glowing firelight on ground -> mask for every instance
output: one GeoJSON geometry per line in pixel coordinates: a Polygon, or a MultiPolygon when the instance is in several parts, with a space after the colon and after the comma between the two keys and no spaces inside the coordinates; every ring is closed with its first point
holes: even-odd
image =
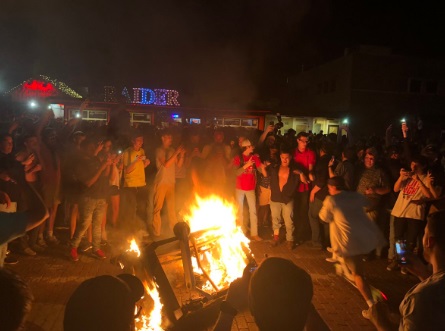
{"type": "Polygon", "coordinates": [[[215,286],[219,289],[229,286],[231,282],[237,278],[241,277],[248,261],[246,251],[250,252],[248,240],[236,223],[236,209],[234,205],[224,200],[217,196],[213,195],[207,198],[202,198],[196,195],[196,204],[191,207],[189,214],[184,217],[185,221],[189,224],[191,231],[191,240],[195,242],[197,246],[202,245],[199,250],[198,261],[195,256],[192,260],[195,273],[202,274],[199,265],[203,267],[214,283],[214,286],[208,281],[202,288],[202,290],[214,292],[215,286]]]}
{"type": "Polygon", "coordinates": [[[150,285],[147,281],[143,281],[144,287],[147,294],[152,298],[154,305],[149,317],[143,314],[142,313],[141,317],[136,319],[137,331],[160,331],[165,330],[161,327],[162,323],[162,308],[163,306],[160,299],[159,293],[157,289],[156,284],[152,281],[150,285]]]}

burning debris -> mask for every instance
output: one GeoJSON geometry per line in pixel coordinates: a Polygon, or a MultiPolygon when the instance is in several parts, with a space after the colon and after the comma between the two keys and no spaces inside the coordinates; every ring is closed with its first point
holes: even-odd
{"type": "Polygon", "coordinates": [[[250,252],[249,245],[249,241],[244,235],[242,231],[236,224],[236,211],[233,205],[216,196],[211,196],[205,199],[196,196],[196,205],[192,206],[190,214],[185,216],[184,220],[189,224],[191,233],[190,240],[193,246],[193,270],[196,274],[205,275],[208,279],[204,286],[200,288],[206,292],[210,291],[212,293],[228,287],[232,281],[241,276],[245,267],[249,262],[250,252]]]}
{"type": "Polygon", "coordinates": [[[121,268],[130,268],[131,272],[143,280],[145,288],[151,299],[149,303],[144,305],[141,316],[137,320],[137,331],[172,329],[184,329],[188,322],[194,320],[193,324],[195,329],[199,329],[199,323],[213,323],[219,310],[219,304],[224,297],[231,282],[242,275],[246,265],[255,263],[249,248],[249,241],[236,223],[236,210],[233,205],[216,196],[205,198],[196,196],[196,204],[190,207],[190,212],[184,218],[184,222],[177,223],[174,228],[175,237],[170,238],[149,244],[139,248],[135,240],[131,241],[129,249],[117,259],[121,268]],[[206,322],[202,315],[206,315],[208,321],[206,322]]]}
{"type": "Polygon", "coordinates": [[[151,284],[147,281],[145,279],[143,283],[145,290],[153,301],[153,307],[148,318],[143,311],[140,312],[141,316],[136,318],[135,322],[136,326],[136,331],[160,331],[165,330],[161,327],[162,323],[162,308],[163,306],[155,282],[151,282],[151,284]]]}
{"type": "Polygon", "coordinates": [[[139,248],[137,244],[135,239],[133,238],[130,243],[130,248],[126,251],[129,252],[134,252],[138,258],[140,257],[141,253],[139,248]]]}

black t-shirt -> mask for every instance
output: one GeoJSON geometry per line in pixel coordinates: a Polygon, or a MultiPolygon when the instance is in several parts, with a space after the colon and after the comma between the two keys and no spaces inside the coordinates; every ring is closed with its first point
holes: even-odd
{"type": "MultiPolygon", "coordinates": [[[[83,157],[78,163],[76,167],[75,174],[77,179],[82,183],[84,183],[93,177],[97,172],[101,166],[100,160],[96,157],[83,157]]],[[[89,187],[83,186],[82,197],[88,197],[96,199],[102,199],[107,198],[109,191],[109,177],[105,175],[107,171],[103,171],[95,183],[94,183],[89,187]]]]}
{"type": "Polygon", "coordinates": [[[318,159],[314,167],[314,171],[315,179],[314,184],[321,188],[315,195],[316,198],[323,201],[328,194],[327,180],[329,179],[329,171],[328,166],[331,156],[327,154],[325,154],[318,159]]]}

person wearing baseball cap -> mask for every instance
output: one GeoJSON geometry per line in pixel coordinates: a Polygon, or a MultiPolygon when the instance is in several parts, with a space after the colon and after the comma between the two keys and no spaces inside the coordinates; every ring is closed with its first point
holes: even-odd
{"type": "Polygon", "coordinates": [[[258,226],[255,189],[256,187],[256,171],[260,171],[265,177],[267,176],[265,168],[258,155],[253,154],[254,148],[249,139],[244,139],[241,144],[241,153],[233,158],[232,164],[235,168],[236,180],[236,198],[238,205],[238,225],[240,225],[245,233],[248,232],[249,222],[243,218],[243,213],[244,197],[246,197],[248,202],[250,218],[250,233],[251,239],[261,242],[262,238],[258,236],[258,226]]]}

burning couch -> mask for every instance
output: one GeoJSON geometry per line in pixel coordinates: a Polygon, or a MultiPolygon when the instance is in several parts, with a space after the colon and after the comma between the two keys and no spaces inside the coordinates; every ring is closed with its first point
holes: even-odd
{"type": "Polygon", "coordinates": [[[236,211],[233,205],[215,196],[203,199],[197,196],[196,205],[192,206],[189,214],[184,217],[184,221],[176,224],[174,228],[174,237],[148,244],[140,248],[134,242],[131,249],[121,257],[119,262],[121,266],[146,281],[146,289],[153,300],[147,300],[144,311],[149,311],[151,317],[142,316],[138,330],[204,330],[209,328],[216,320],[219,310],[219,304],[223,299],[231,282],[241,276],[247,265],[255,265],[255,261],[249,249],[249,241],[236,224],[236,211]]]}

